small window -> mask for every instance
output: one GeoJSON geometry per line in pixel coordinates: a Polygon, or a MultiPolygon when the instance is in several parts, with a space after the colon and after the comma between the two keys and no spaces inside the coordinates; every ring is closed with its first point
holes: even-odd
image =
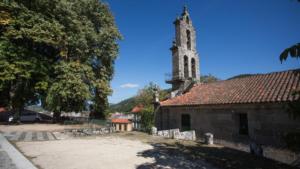
{"type": "Polygon", "coordinates": [[[243,113],[239,114],[239,134],[244,135],[248,135],[248,121],[247,114],[243,113]]]}
{"type": "Polygon", "coordinates": [[[184,77],[187,78],[189,77],[189,73],[188,68],[189,64],[188,63],[188,57],[186,56],[184,56],[184,77]]]}
{"type": "Polygon", "coordinates": [[[182,114],[181,118],[182,130],[185,131],[192,129],[191,128],[191,121],[190,123],[191,119],[189,114],[182,114]]]}
{"type": "Polygon", "coordinates": [[[191,60],[191,68],[192,74],[192,78],[196,78],[196,66],[195,63],[196,65],[195,60],[193,57],[191,60]]]}
{"type": "Polygon", "coordinates": [[[190,50],[191,50],[191,34],[189,30],[186,30],[187,42],[187,49],[190,50]]]}
{"type": "Polygon", "coordinates": [[[186,18],[186,23],[189,24],[190,22],[190,20],[188,16],[186,18]]]}

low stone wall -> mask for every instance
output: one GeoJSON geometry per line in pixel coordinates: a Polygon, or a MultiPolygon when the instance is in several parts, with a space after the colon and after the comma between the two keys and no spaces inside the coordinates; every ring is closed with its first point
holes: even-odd
{"type": "Polygon", "coordinates": [[[88,128],[72,129],[66,129],[65,132],[66,134],[70,134],[76,137],[78,136],[82,136],[97,135],[102,135],[111,133],[115,132],[115,128],[113,127],[104,127],[100,128],[88,128]]]}
{"type": "Polygon", "coordinates": [[[151,134],[155,135],[168,138],[182,140],[196,140],[196,135],[194,130],[181,132],[180,131],[179,129],[171,129],[169,130],[165,130],[157,131],[157,133],[153,133],[151,134]]]}
{"type": "MultiPolygon", "coordinates": [[[[232,142],[220,139],[214,139],[214,142],[217,144],[223,145],[223,146],[234,149],[250,153],[251,151],[250,152],[250,147],[248,143],[247,144],[245,143],[236,142],[232,142]]],[[[200,139],[201,141],[203,140],[201,139],[200,139]]]]}
{"type": "Polygon", "coordinates": [[[296,154],[295,152],[290,151],[286,149],[280,149],[266,146],[262,146],[263,151],[263,155],[264,157],[278,161],[289,164],[293,166],[297,166],[300,167],[300,154],[296,154]]]}
{"type": "MultiPolygon", "coordinates": [[[[282,149],[269,146],[265,146],[263,145],[261,146],[262,150],[262,155],[263,157],[271,159],[284,163],[294,166],[300,166],[300,154],[298,154],[287,149],[282,148],[282,149]]],[[[250,153],[251,152],[250,147],[250,145],[245,143],[236,143],[218,139],[216,139],[215,142],[216,143],[224,146],[227,147],[238,150],[243,151],[250,153]]]]}

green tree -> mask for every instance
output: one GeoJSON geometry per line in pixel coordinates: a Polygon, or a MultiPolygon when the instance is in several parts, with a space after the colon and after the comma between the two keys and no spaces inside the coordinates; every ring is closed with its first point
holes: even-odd
{"type": "Polygon", "coordinates": [[[293,58],[299,58],[300,56],[300,43],[298,43],[286,49],[281,53],[280,57],[280,61],[282,62],[286,60],[289,56],[293,58]]]}
{"type": "MultiPolygon", "coordinates": [[[[299,118],[300,116],[300,88],[297,88],[296,90],[295,88],[292,94],[293,95],[296,97],[298,96],[298,99],[295,101],[289,103],[288,106],[288,110],[290,114],[293,118],[299,118]]],[[[280,57],[280,61],[282,62],[286,60],[289,56],[292,58],[300,58],[300,43],[296,44],[291,47],[286,49],[281,53],[280,57]]],[[[300,79],[299,82],[300,84],[300,79]]]]}
{"type": "MultiPolygon", "coordinates": [[[[281,62],[281,63],[287,59],[289,57],[298,59],[299,57],[300,59],[300,43],[298,43],[290,47],[285,49],[280,55],[279,58],[281,62]]],[[[300,97],[298,97],[298,99],[296,101],[289,103],[288,108],[291,115],[295,118],[296,118],[300,117],[300,97]]],[[[298,88],[294,90],[293,93],[294,96],[300,96],[300,88],[298,88]]],[[[300,2],[300,0],[296,0],[299,2],[300,2]]],[[[300,80],[299,81],[300,83],[300,80]]]]}
{"type": "Polygon", "coordinates": [[[168,97],[169,93],[168,90],[163,90],[157,85],[151,82],[139,91],[137,96],[136,97],[136,104],[140,104],[144,106],[141,116],[141,123],[142,127],[146,132],[150,132],[152,127],[154,126],[154,102],[154,90],[158,90],[157,91],[159,95],[159,100],[164,100],[168,97]]]}
{"type": "MultiPolygon", "coordinates": [[[[300,132],[298,131],[294,132],[288,132],[285,136],[284,138],[286,142],[288,148],[295,151],[300,151],[300,144],[299,146],[300,138],[300,132]]],[[[300,116],[300,89],[299,87],[293,91],[292,95],[294,95],[294,97],[297,97],[298,95],[298,99],[296,101],[290,102],[288,104],[288,110],[290,115],[294,118],[299,118],[300,116]]],[[[286,49],[280,54],[279,58],[282,64],[283,61],[287,60],[288,57],[295,58],[297,59],[300,58],[300,43],[298,43],[286,49]]],[[[300,0],[296,0],[299,2],[300,2],[300,0]]],[[[299,78],[299,82],[300,84],[300,80],[299,78]]]]}
{"type": "Polygon", "coordinates": [[[50,68],[45,61],[41,59],[43,57],[36,53],[30,51],[25,48],[18,46],[14,45],[5,38],[1,38],[0,41],[0,87],[1,95],[2,99],[0,104],[3,106],[7,106],[17,112],[15,115],[17,120],[25,104],[34,103],[38,102],[40,98],[39,92],[41,93],[46,90],[48,85],[47,80],[49,78],[47,74],[50,68]]]}
{"type": "Polygon", "coordinates": [[[95,85],[94,74],[91,67],[87,65],[82,64],[78,62],[60,62],[55,68],[55,74],[57,75],[55,80],[51,86],[48,92],[47,99],[46,97],[47,108],[54,111],[54,120],[58,120],[60,116],[61,111],[69,112],[72,111],[78,112],[86,109],[87,101],[91,99],[92,95],[92,91],[95,85]]]}
{"type": "MultiPolygon", "coordinates": [[[[0,2],[0,12],[1,56],[1,69],[8,71],[0,75],[1,89],[0,98],[6,98],[3,104],[13,107],[22,107],[38,98],[42,100],[43,106],[47,96],[48,109],[57,111],[57,107],[66,107],[65,102],[51,103],[53,91],[57,91],[63,85],[79,85],[80,90],[85,94],[86,90],[81,90],[83,83],[76,84],[72,81],[63,82],[60,77],[71,77],[73,72],[77,75],[83,72],[75,72],[68,69],[71,72],[65,72],[57,70],[61,66],[69,66],[76,62],[80,68],[89,68],[93,73],[94,83],[87,82],[83,79],[78,78],[79,81],[84,81],[84,85],[88,85],[90,92],[90,98],[83,94],[85,99],[90,99],[94,105],[93,110],[99,118],[107,106],[107,97],[112,91],[109,84],[112,78],[114,70],[114,64],[118,51],[117,41],[122,37],[114,23],[114,19],[107,5],[97,0],[11,0],[0,2]],[[14,75],[16,65],[23,70],[17,76],[14,75]],[[14,93],[20,95],[20,97],[12,97],[19,101],[13,102],[10,93],[14,93]],[[12,49],[9,53],[5,51],[8,46],[12,49]],[[23,93],[29,93],[25,98],[23,93]],[[35,61],[28,60],[29,58],[35,61]],[[41,75],[37,73],[46,74],[41,75]]],[[[66,92],[66,98],[71,102],[78,102],[77,97],[74,101],[69,99],[73,98],[73,92],[66,92]]],[[[68,110],[77,111],[79,106],[72,104],[67,106],[68,110]]]]}
{"type": "Polygon", "coordinates": [[[220,79],[210,74],[208,75],[202,75],[200,78],[200,82],[203,83],[209,83],[219,81],[220,79]]]}
{"type": "Polygon", "coordinates": [[[136,104],[140,104],[144,106],[145,107],[153,106],[154,96],[154,90],[156,89],[158,91],[159,95],[159,100],[165,100],[169,94],[167,90],[163,90],[157,85],[151,82],[150,83],[143,88],[144,89],[139,90],[137,95],[136,98],[136,104]]]}
{"type": "Polygon", "coordinates": [[[141,115],[141,125],[143,126],[141,126],[145,131],[149,133],[151,130],[151,129],[154,125],[154,110],[153,106],[150,106],[146,107],[142,110],[141,115]]]}

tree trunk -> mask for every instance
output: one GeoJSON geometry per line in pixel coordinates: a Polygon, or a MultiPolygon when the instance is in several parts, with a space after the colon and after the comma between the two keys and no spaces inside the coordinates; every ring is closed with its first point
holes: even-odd
{"type": "Polygon", "coordinates": [[[20,121],[20,117],[22,113],[23,108],[21,107],[15,107],[17,108],[13,108],[14,115],[13,116],[13,121],[14,123],[18,123],[19,125],[20,121]]]}
{"type": "Polygon", "coordinates": [[[61,119],[60,117],[61,113],[60,111],[54,111],[53,118],[53,123],[59,123],[61,119]]]}
{"type": "Polygon", "coordinates": [[[95,104],[93,110],[93,118],[99,119],[103,119],[105,118],[104,114],[104,110],[105,111],[107,107],[106,103],[106,101],[107,103],[106,98],[104,98],[100,97],[99,91],[100,90],[96,89],[95,100],[95,104]]]}

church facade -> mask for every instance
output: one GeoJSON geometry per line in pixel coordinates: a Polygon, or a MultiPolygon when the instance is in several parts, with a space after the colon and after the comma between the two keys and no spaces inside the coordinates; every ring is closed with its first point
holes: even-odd
{"type": "Polygon", "coordinates": [[[295,119],[291,117],[288,109],[288,105],[299,99],[299,95],[293,95],[293,91],[300,88],[300,70],[292,70],[256,75],[204,84],[198,82],[199,76],[199,57],[196,48],[196,33],[193,27],[191,19],[186,8],[185,8],[180,18],[177,18],[174,23],[175,27],[176,38],[171,48],[172,54],[173,77],[165,82],[172,84],[172,97],[160,103],[160,107],[155,116],[155,124],[158,130],[162,130],[179,128],[181,130],[195,130],[197,138],[201,138],[206,133],[213,133],[215,140],[222,140],[227,142],[248,144],[253,141],[258,145],[264,145],[278,147],[285,147],[289,145],[286,139],[290,134],[296,133],[300,133],[300,119],[295,119]]]}

